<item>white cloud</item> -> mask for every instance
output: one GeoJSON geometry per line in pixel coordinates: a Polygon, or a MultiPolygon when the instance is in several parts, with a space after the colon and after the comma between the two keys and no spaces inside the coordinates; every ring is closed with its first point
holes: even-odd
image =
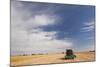
{"type": "Polygon", "coordinates": [[[90,44],[86,46],[85,46],[80,50],[82,51],[91,51],[95,50],[95,44],[90,44]]]}
{"type": "Polygon", "coordinates": [[[46,9],[42,11],[39,11],[35,8],[37,8],[37,5],[36,4],[29,8],[22,8],[26,5],[24,5],[20,2],[12,2],[11,7],[11,53],[12,55],[16,54],[33,53],[41,53],[52,52],[63,51],[64,49],[72,46],[72,42],[65,40],[67,41],[61,40],[59,40],[55,39],[55,36],[57,32],[56,31],[50,32],[46,32],[39,28],[37,27],[40,26],[41,26],[53,24],[57,22],[58,20],[59,22],[59,17],[53,13],[53,10],[49,10],[47,9],[46,11],[46,9]],[[31,11],[30,8],[33,8],[34,10],[35,11],[31,11]],[[50,11],[50,15],[49,13],[50,11]]]}
{"type": "Polygon", "coordinates": [[[36,15],[34,18],[34,22],[38,25],[44,25],[53,24],[55,21],[54,17],[55,19],[55,17],[50,16],[43,14],[41,15],[36,15]]]}
{"type": "Polygon", "coordinates": [[[94,30],[94,21],[90,22],[88,22],[84,23],[84,27],[82,28],[81,29],[82,32],[86,32],[94,30]]]}

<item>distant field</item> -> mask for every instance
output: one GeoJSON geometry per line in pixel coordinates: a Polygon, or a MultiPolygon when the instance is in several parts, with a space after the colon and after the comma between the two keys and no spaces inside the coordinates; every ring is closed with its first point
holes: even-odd
{"type": "Polygon", "coordinates": [[[76,53],[74,54],[78,57],[73,60],[67,60],[63,59],[65,55],[66,54],[53,54],[39,55],[25,56],[12,56],[11,59],[11,66],[15,66],[19,65],[17,66],[22,65],[33,65],[42,64],[46,64],[59,63],[65,63],[76,62],[89,61],[94,61],[95,59],[95,53],[93,52],[79,52],[81,53],[76,53]]]}

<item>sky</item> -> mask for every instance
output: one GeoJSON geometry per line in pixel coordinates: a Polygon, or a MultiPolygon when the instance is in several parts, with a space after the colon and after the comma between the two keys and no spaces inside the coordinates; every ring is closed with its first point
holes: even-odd
{"type": "Polygon", "coordinates": [[[31,54],[49,53],[65,52],[66,49],[72,49],[75,51],[87,51],[94,50],[95,48],[95,27],[95,6],[89,5],[80,5],[64,4],[50,3],[32,2],[28,2],[11,0],[11,55],[31,54]]]}

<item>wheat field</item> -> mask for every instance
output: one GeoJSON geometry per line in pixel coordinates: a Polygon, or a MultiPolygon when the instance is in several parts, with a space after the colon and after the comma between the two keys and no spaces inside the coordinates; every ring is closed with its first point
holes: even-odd
{"type": "Polygon", "coordinates": [[[66,63],[77,62],[90,61],[95,61],[95,53],[93,52],[78,52],[80,53],[75,53],[75,54],[77,57],[73,60],[65,60],[64,58],[65,54],[48,54],[38,55],[24,56],[11,56],[11,66],[15,66],[28,65],[36,65],[40,64],[38,65],[43,64],[51,64],[62,63],[66,63]]]}

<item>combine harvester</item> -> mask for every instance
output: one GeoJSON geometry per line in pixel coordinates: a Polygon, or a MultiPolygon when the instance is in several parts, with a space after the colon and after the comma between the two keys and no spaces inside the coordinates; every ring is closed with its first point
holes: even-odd
{"type": "Polygon", "coordinates": [[[66,52],[65,59],[72,59],[76,58],[76,54],[75,56],[72,49],[66,49],[66,52]]]}

